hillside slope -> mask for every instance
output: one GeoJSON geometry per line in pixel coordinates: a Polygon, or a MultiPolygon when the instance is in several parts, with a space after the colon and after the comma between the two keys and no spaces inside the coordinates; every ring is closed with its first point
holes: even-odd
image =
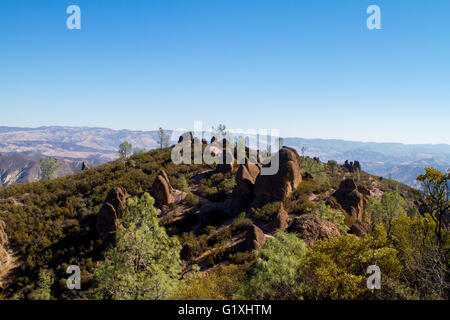
{"type": "MultiPolygon", "coordinates": [[[[184,245],[190,247],[185,268],[194,263],[206,270],[231,259],[235,263],[243,263],[252,259],[250,252],[259,241],[270,236],[274,217],[281,202],[287,213],[287,221],[309,213],[323,202],[345,211],[346,217],[345,222],[349,228],[358,221],[365,223],[368,218],[363,207],[369,197],[380,198],[385,191],[397,189],[405,200],[405,209],[409,206],[420,207],[421,195],[415,190],[401,184],[361,172],[357,184],[350,192],[359,196],[357,203],[346,203],[346,194],[342,182],[346,179],[352,182],[355,174],[342,167],[332,170],[328,165],[307,157],[300,158],[287,148],[288,157],[298,157],[298,167],[292,167],[302,173],[303,179],[297,180],[296,187],[279,200],[265,200],[263,207],[255,204],[257,211],[248,209],[245,219],[239,217],[239,211],[233,210],[235,201],[233,191],[242,186],[237,167],[227,169],[205,165],[175,165],[170,158],[171,148],[154,150],[131,158],[125,162],[115,161],[81,172],[53,180],[13,185],[0,191],[0,219],[6,223],[12,249],[20,255],[21,267],[15,270],[3,292],[6,297],[26,298],[38,280],[39,271],[44,268],[54,270],[56,278],[65,279],[67,265],[74,264],[81,267],[84,291],[67,291],[63,280],[54,286],[54,293],[57,298],[85,297],[96,263],[101,257],[105,245],[96,229],[97,215],[110,190],[120,187],[132,196],[139,196],[147,191],[158,199],[154,181],[162,168],[167,175],[170,185],[184,195],[166,205],[159,205],[161,211],[160,220],[170,235],[178,237],[184,245]],[[256,237],[256,242],[247,243],[249,238],[256,237]]],[[[246,200],[245,206],[252,205],[246,200]]],[[[265,190],[270,192],[270,185],[265,190]]]]}

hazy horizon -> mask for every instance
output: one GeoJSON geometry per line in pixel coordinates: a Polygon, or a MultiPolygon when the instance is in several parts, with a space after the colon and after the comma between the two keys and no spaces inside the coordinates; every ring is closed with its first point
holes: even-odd
{"type": "MultiPolygon", "coordinates": [[[[347,142],[362,143],[368,144],[372,143],[381,144],[400,144],[408,146],[416,146],[425,145],[440,146],[438,145],[450,146],[450,143],[406,143],[395,141],[372,141],[354,140],[334,138],[324,138],[296,136],[281,136],[282,138],[287,139],[295,139],[318,140],[334,140],[347,142]]],[[[53,125],[43,125],[34,127],[14,126],[0,125],[0,128],[32,129],[49,128],[70,128],[79,129],[83,128],[90,129],[102,129],[118,131],[139,132],[154,132],[159,130],[159,128],[147,129],[140,130],[138,129],[129,129],[125,128],[121,129],[117,129],[106,127],[75,126],[53,125]]],[[[163,128],[164,130],[171,131],[191,131],[195,133],[192,128],[163,128]]],[[[212,132],[212,128],[205,128],[202,132],[212,132]]]]}

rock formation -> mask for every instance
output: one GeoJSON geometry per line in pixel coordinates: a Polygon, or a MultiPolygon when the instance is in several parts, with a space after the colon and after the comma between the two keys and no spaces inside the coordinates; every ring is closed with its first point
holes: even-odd
{"type": "Polygon", "coordinates": [[[153,196],[154,196],[156,205],[160,207],[164,205],[167,205],[174,202],[173,189],[171,185],[168,177],[164,170],[161,170],[157,176],[152,186],[153,196]]]}
{"type": "Polygon", "coordinates": [[[292,224],[289,226],[288,231],[297,233],[306,243],[308,246],[312,246],[319,240],[324,239],[328,239],[334,237],[340,236],[340,233],[336,225],[328,221],[324,220],[313,214],[307,214],[295,218],[292,224]]]}
{"type": "Polygon", "coordinates": [[[283,206],[283,203],[281,203],[280,207],[274,217],[271,223],[269,228],[272,233],[276,231],[277,230],[284,230],[288,228],[289,224],[289,216],[283,206]]]}
{"type": "Polygon", "coordinates": [[[115,241],[115,232],[117,228],[117,220],[123,217],[125,213],[126,209],[126,199],[131,196],[122,188],[116,187],[109,192],[97,216],[96,229],[105,243],[110,243],[115,241]]]}
{"type": "Polygon", "coordinates": [[[349,178],[342,181],[341,182],[337,191],[333,195],[336,199],[340,206],[350,215],[361,221],[363,218],[365,203],[364,195],[358,191],[358,189],[353,179],[349,178]]]}
{"type": "Polygon", "coordinates": [[[244,251],[258,250],[262,248],[264,245],[266,240],[263,231],[255,225],[253,224],[247,228],[246,237],[244,243],[243,242],[244,248],[243,246],[244,251]]]}
{"type": "Polygon", "coordinates": [[[86,162],[84,160],[81,167],[81,171],[84,171],[90,169],[90,168],[86,162]]]}
{"type": "Polygon", "coordinates": [[[359,237],[361,237],[366,236],[369,232],[369,227],[365,224],[359,221],[357,221],[357,222],[353,224],[348,232],[348,233],[353,234],[359,237]]]}
{"type": "Polygon", "coordinates": [[[361,166],[359,162],[359,161],[350,162],[347,160],[345,160],[344,164],[341,166],[344,168],[349,172],[355,172],[357,170],[361,171],[361,166]]]}
{"type": "MultiPolygon", "coordinates": [[[[295,150],[284,146],[279,152],[279,168],[277,173],[273,175],[258,175],[255,184],[254,192],[255,194],[255,198],[263,199],[263,201],[281,200],[289,196],[298,186],[302,180],[302,176],[300,170],[300,165],[301,159],[295,150]]],[[[270,164],[262,166],[270,166],[270,164]]]]}
{"type": "Polygon", "coordinates": [[[238,169],[236,175],[235,180],[236,184],[233,190],[232,197],[232,208],[233,214],[238,214],[243,211],[247,210],[252,201],[254,196],[253,192],[254,184],[258,175],[259,175],[260,169],[259,165],[250,163],[248,160],[245,164],[241,164],[238,169]]]}
{"type": "Polygon", "coordinates": [[[177,203],[182,200],[186,198],[186,193],[182,191],[175,189],[171,186],[170,181],[167,175],[164,170],[160,170],[152,186],[152,194],[155,199],[156,206],[161,208],[171,203],[177,203]]]}

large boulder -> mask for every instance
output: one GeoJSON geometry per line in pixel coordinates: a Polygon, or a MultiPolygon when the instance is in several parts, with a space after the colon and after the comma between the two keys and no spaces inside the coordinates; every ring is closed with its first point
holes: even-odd
{"type": "MultiPolygon", "coordinates": [[[[341,182],[337,191],[333,195],[336,199],[340,206],[350,215],[358,220],[362,220],[364,216],[365,201],[364,196],[358,189],[353,179],[349,178],[342,181],[341,182]]],[[[362,188],[361,191],[366,192],[362,190],[362,188]]]]}
{"type": "Polygon", "coordinates": [[[154,196],[156,205],[160,207],[164,205],[167,205],[174,202],[173,189],[171,185],[168,177],[164,170],[161,170],[158,174],[152,186],[153,196],[154,196]]]}
{"type": "Polygon", "coordinates": [[[283,207],[283,203],[281,203],[280,207],[274,217],[271,223],[269,228],[271,232],[275,232],[277,230],[284,230],[288,228],[289,224],[289,216],[287,212],[283,207]]]}
{"type": "Polygon", "coordinates": [[[104,242],[109,243],[115,241],[115,232],[117,228],[118,219],[122,218],[124,216],[126,209],[126,199],[131,196],[122,188],[113,188],[108,194],[105,201],[102,206],[97,216],[96,227],[97,231],[100,235],[104,242]]]}
{"type": "Polygon", "coordinates": [[[90,169],[90,168],[87,163],[86,161],[83,161],[81,168],[81,171],[84,171],[90,169]]]}
{"type": "MultiPolygon", "coordinates": [[[[295,150],[284,146],[279,152],[279,168],[277,173],[273,175],[258,175],[257,179],[256,179],[254,192],[256,198],[264,199],[265,201],[281,200],[289,196],[298,186],[302,180],[302,176],[300,170],[301,159],[295,150]]],[[[267,164],[262,167],[271,166],[267,164]]]]}
{"type": "Polygon", "coordinates": [[[306,243],[308,246],[312,246],[319,240],[323,239],[327,239],[335,237],[340,236],[340,233],[336,225],[328,221],[324,220],[313,214],[307,214],[295,218],[292,224],[289,226],[288,231],[297,233],[306,243]]]}
{"type": "Polygon", "coordinates": [[[260,171],[260,166],[257,164],[250,163],[247,160],[246,163],[240,165],[237,171],[235,179],[236,184],[233,189],[232,196],[232,208],[233,214],[238,214],[243,211],[246,211],[250,205],[254,197],[253,192],[254,184],[258,175],[260,171]]]}
{"type": "Polygon", "coordinates": [[[244,248],[242,248],[246,251],[257,250],[261,249],[264,245],[266,240],[264,233],[260,228],[253,224],[247,228],[246,237],[244,243],[244,248]]]}

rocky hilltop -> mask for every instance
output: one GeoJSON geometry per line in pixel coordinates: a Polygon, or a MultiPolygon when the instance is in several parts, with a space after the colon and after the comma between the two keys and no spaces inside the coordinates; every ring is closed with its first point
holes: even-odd
{"type": "MultiPolygon", "coordinates": [[[[118,160],[70,175],[50,181],[12,185],[0,191],[0,219],[5,222],[11,247],[21,254],[22,265],[8,280],[8,294],[25,294],[32,286],[24,284],[19,288],[15,283],[18,278],[26,276],[32,283],[36,283],[40,266],[52,265],[58,277],[64,277],[64,263],[69,262],[80,265],[87,280],[91,277],[96,262],[108,245],[114,244],[118,221],[127,215],[126,198],[149,192],[155,200],[160,222],[170,235],[179,238],[183,247],[181,254],[185,271],[195,264],[205,271],[227,263],[245,263],[252,260],[252,251],[262,248],[267,240],[274,237],[277,230],[286,230],[304,240],[312,248],[317,241],[339,237],[351,233],[361,237],[367,234],[371,220],[366,208],[370,198],[380,199],[386,191],[397,190],[404,201],[404,209],[411,207],[423,212],[421,194],[408,186],[366,173],[363,165],[356,161],[336,165],[298,154],[294,148],[283,147],[273,156],[279,156],[280,166],[276,175],[261,175],[261,169],[270,164],[271,158],[264,164],[257,158],[250,158],[250,149],[246,149],[245,164],[236,163],[236,153],[225,155],[232,158],[233,164],[228,166],[174,164],[171,160],[171,148],[159,149],[135,155],[124,161],[118,160]],[[317,213],[322,206],[339,212],[343,220],[339,223],[317,213]]],[[[192,147],[197,142],[204,149],[214,145],[220,157],[226,157],[219,148],[227,143],[214,141],[209,144],[188,134],[181,138],[192,147]]],[[[55,289],[59,298],[82,298],[84,293],[55,289]]]]}

